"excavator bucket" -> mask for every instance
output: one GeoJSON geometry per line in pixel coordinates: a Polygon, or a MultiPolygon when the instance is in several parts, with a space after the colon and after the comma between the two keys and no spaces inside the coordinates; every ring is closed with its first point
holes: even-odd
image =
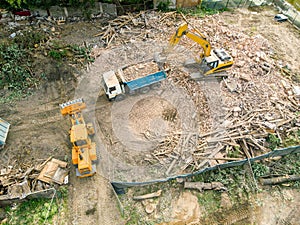
{"type": "Polygon", "coordinates": [[[80,98],[78,99],[77,99],[60,104],[60,111],[62,115],[69,115],[82,110],[86,108],[86,105],[83,99],[84,98],[80,98]]]}

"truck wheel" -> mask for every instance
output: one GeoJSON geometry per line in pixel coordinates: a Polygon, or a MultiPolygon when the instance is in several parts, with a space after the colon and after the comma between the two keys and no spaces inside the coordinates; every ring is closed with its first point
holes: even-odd
{"type": "Polygon", "coordinates": [[[100,150],[97,146],[96,149],[96,158],[97,156],[96,160],[93,160],[92,162],[97,165],[99,164],[100,158],[100,150]]]}
{"type": "Polygon", "coordinates": [[[107,97],[108,101],[112,101],[112,99],[110,99],[108,94],[106,94],[106,99],[107,97]]]}
{"type": "Polygon", "coordinates": [[[119,94],[121,95],[117,95],[115,99],[115,101],[121,101],[125,99],[125,95],[123,94],[119,94]]]}
{"type": "Polygon", "coordinates": [[[150,89],[156,90],[160,88],[161,86],[161,84],[159,83],[155,83],[150,86],[152,88],[150,89]]]}
{"type": "Polygon", "coordinates": [[[129,91],[128,94],[131,95],[131,96],[136,94],[137,93],[134,89],[133,91],[129,91]]]}
{"type": "Polygon", "coordinates": [[[149,92],[150,88],[151,87],[144,87],[142,88],[138,91],[142,94],[146,94],[145,93],[149,92]]]}
{"type": "Polygon", "coordinates": [[[88,133],[88,134],[90,137],[94,136],[95,132],[95,131],[94,127],[92,123],[87,123],[86,126],[88,133]]]}

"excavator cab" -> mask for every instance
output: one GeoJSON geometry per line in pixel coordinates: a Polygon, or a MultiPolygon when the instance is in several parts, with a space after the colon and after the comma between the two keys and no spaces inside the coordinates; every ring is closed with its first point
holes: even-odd
{"type": "Polygon", "coordinates": [[[233,61],[230,55],[223,49],[216,49],[212,51],[210,56],[206,57],[204,57],[202,63],[208,66],[208,70],[203,72],[205,73],[203,74],[208,75],[214,73],[220,72],[225,70],[229,68],[233,65],[233,61]]]}

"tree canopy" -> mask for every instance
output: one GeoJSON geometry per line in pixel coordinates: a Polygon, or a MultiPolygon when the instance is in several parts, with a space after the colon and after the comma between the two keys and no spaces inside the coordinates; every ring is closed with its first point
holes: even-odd
{"type": "Polygon", "coordinates": [[[94,0],[29,0],[31,1],[23,0],[3,0],[5,1],[1,3],[1,6],[13,8],[24,8],[32,6],[38,7],[42,7],[46,8],[54,5],[69,6],[77,6],[84,5],[88,3],[93,3],[96,1],[94,0]]]}

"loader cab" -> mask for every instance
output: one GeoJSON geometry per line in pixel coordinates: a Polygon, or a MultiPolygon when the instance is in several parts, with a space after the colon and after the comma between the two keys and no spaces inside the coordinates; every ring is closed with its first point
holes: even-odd
{"type": "Polygon", "coordinates": [[[78,170],[81,175],[89,175],[92,170],[92,164],[91,160],[89,156],[89,152],[84,148],[80,148],[78,152],[78,170]]]}
{"type": "Polygon", "coordinates": [[[121,86],[116,75],[114,71],[109,71],[103,74],[103,79],[104,87],[106,95],[110,101],[111,100],[118,96],[118,95],[123,93],[122,90],[121,86]]]}
{"type": "Polygon", "coordinates": [[[70,131],[70,138],[71,142],[75,148],[77,148],[87,146],[91,144],[91,140],[89,137],[88,130],[87,132],[86,125],[84,124],[79,124],[72,126],[72,127],[70,131]]]}

